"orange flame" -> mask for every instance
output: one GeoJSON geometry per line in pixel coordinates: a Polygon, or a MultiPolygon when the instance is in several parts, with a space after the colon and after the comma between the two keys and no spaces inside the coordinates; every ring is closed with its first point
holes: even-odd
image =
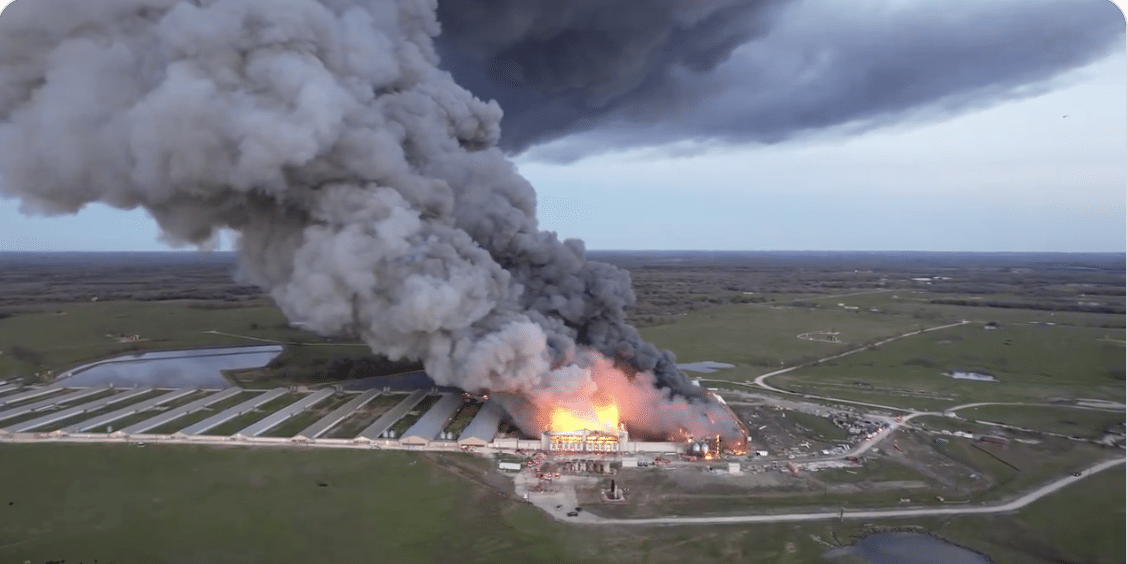
{"type": "Polygon", "coordinates": [[[551,409],[548,430],[552,432],[571,432],[585,429],[596,431],[614,432],[619,430],[619,408],[613,401],[603,405],[591,404],[588,408],[572,409],[560,406],[556,406],[551,409]]]}

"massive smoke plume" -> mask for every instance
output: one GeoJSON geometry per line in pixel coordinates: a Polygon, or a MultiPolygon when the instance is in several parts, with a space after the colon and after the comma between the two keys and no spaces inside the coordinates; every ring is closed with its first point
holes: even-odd
{"type": "Polygon", "coordinates": [[[634,300],[626,272],[585,258],[583,243],[537,229],[534,191],[497,147],[502,111],[496,103],[477,100],[442,70],[431,39],[440,32],[433,0],[15,0],[0,17],[0,171],[3,192],[19,199],[27,212],[72,214],[91,202],[148,210],[172,244],[208,245],[224,227],[239,232],[240,276],[266,288],[288,317],[324,334],[358,334],[373,350],[395,358],[421,359],[436,382],[498,393],[526,431],[535,432],[538,406],[600,392],[592,369],[607,357],[627,371],[613,384],[636,405],[649,404],[650,413],[624,413],[625,422],[647,433],[732,433],[732,422],[678,372],[671,356],[642,341],[622,313],[634,300]]]}
{"type": "Polygon", "coordinates": [[[1043,92],[1046,80],[1123,48],[1124,16],[1108,0],[998,0],[971,2],[871,0],[841,4],[815,0],[567,0],[439,0],[439,15],[444,31],[438,42],[444,66],[477,97],[498,100],[504,109],[502,148],[513,151],[580,131],[595,130],[566,148],[555,148],[552,157],[564,159],[610,148],[665,143],[688,138],[771,143],[847,124],[853,132],[902,120],[937,117],[1043,92]]]}

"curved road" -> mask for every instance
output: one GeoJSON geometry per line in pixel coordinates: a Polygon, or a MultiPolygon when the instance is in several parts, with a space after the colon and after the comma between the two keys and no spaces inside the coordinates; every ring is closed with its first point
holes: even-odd
{"type": "Polygon", "coordinates": [[[1125,463],[1125,457],[1099,463],[1075,475],[1067,476],[1038,488],[1006,503],[973,506],[871,510],[767,514],[705,517],[674,517],[627,519],[616,519],[604,518],[585,512],[573,518],[567,518],[539,504],[550,515],[559,520],[584,523],[634,525],[668,525],[789,522],[840,519],[873,519],[968,514],[984,514],[1008,512],[1020,509],[1037,500],[1096,473],[1125,463]]]}
{"type": "MultiPolygon", "coordinates": [[[[824,397],[798,393],[773,387],[765,382],[767,378],[794,370],[807,365],[798,365],[764,374],[755,378],[754,383],[760,387],[774,392],[800,396],[817,399],[825,399],[840,402],[876,407],[898,411],[911,411],[902,408],[824,397]]],[[[817,360],[813,364],[819,364],[865,350],[871,347],[876,347],[907,337],[924,333],[964,325],[972,322],[965,320],[960,322],[910,332],[894,336],[865,347],[860,347],[817,360]]]]}

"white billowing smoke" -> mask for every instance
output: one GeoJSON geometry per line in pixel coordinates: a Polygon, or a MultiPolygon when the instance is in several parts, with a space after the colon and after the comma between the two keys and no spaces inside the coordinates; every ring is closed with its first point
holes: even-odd
{"type": "Polygon", "coordinates": [[[534,190],[497,148],[501,108],[476,99],[441,70],[431,41],[439,32],[433,0],[15,0],[0,19],[0,190],[19,199],[27,211],[51,214],[72,213],[95,201],[126,209],[142,206],[156,219],[170,243],[208,246],[224,227],[239,232],[240,275],[266,288],[288,317],[325,334],[354,334],[388,357],[420,359],[437,383],[500,393],[525,431],[536,432],[534,409],[556,398],[599,390],[587,359],[595,350],[628,368],[630,386],[654,407],[644,432],[660,434],[683,428],[699,434],[730,433],[732,424],[713,424],[721,410],[678,372],[669,353],[659,352],[624,321],[623,308],[634,302],[627,274],[609,265],[585,260],[583,244],[537,230],[534,190]]]}

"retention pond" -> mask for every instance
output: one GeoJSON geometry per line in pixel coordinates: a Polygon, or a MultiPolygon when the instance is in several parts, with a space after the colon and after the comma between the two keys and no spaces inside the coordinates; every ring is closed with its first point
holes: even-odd
{"type": "Polygon", "coordinates": [[[852,546],[837,548],[824,554],[824,558],[833,558],[850,555],[873,564],[995,564],[981,554],[926,534],[907,532],[889,532],[869,535],[860,539],[852,546]]]}
{"type": "Polygon", "coordinates": [[[224,377],[220,371],[227,370],[262,367],[282,351],[282,345],[256,346],[160,351],[120,356],[102,360],[72,369],[63,374],[58,381],[72,387],[91,387],[109,385],[124,387],[142,386],[224,388],[233,386],[224,377]]]}

